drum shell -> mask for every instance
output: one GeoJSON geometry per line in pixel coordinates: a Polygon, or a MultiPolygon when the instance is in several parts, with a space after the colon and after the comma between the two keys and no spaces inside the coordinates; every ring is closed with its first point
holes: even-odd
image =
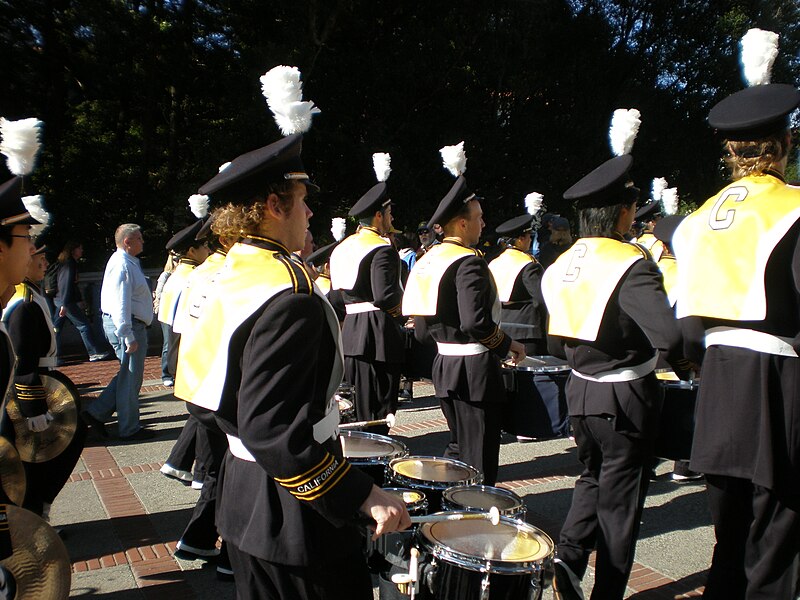
{"type": "Polygon", "coordinates": [[[493,506],[497,507],[501,515],[514,519],[525,520],[527,510],[521,498],[512,491],[490,486],[476,485],[469,486],[453,486],[444,491],[442,495],[441,504],[442,510],[446,511],[467,512],[487,512],[493,506]],[[482,494],[487,498],[486,506],[469,506],[452,497],[460,490],[471,490],[482,494]],[[492,497],[501,496],[505,498],[513,500],[514,506],[506,508],[501,508],[491,501],[492,497]]]}
{"type": "Polygon", "coordinates": [[[401,442],[387,436],[357,431],[341,431],[340,436],[343,441],[343,449],[346,448],[346,439],[373,440],[387,445],[391,444],[395,448],[392,453],[384,455],[362,456],[348,456],[347,452],[343,450],[345,457],[350,464],[360,469],[370,476],[378,487],[383,487],[386,482],[387,467],[391,460],[408,455],[408,448],[401,442]]]}
{"type": "Polygon", "coordinates": [[[569,435],[569,418],[566,397],[566,385],[570,371],[537,373],[536,371],[504,368],[503,373],[509,403],[504,415],[503,430],[513,435],[539,439],[546,439],[558,437],[565,437],[569,435]]]}
{"type": "Polygon", "coordinates": [[[689,460],[691,456],[692,441],[694,433],[694,419],[698,384],[671,382],[662,383],[665,394],[660,420],[659,431],[654,447],[654,455],[661,458],[672,460],[689,460]]]}
{"type": "Polygon", "coordinates": [[[440,512],[441,508],[442,492],[451,487],[461,485],[473,485],[482,483],[483,475],[472,467],[463,462],[448,458],[425,456],[410,456],[404,458],[422,460],[445,461],[474,471],[474,476],[458,481],[448,481],[426,480],[406,476],[397,472],[393,467],[398,459],[392,460],[387,467],[386,474],[387,479],[393,486],[422,491],[428,500],[428,513],[440,512]]]}

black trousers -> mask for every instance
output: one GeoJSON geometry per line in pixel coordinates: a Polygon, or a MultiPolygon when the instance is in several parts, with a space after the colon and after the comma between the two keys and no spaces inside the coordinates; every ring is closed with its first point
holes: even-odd
{"type": "Polygon", "coordinates": [[[797,559],[800,545],[800,497],[781,497],[770,490],[754,485],[748,480],[725,476],[706,475],[708,498],[715,531],[716,543],[703,598],[734,600],[793,600],[797,559]]]}
{"type": "Polygon", "coordinates": [[[443,456],[462,461],[478,469],[484,474],[484,485],[494,486],[498,475],[502,414],[502,408],[507,405],[499,403],[463,401],[454,395],[447,398],[439,398],[440,406],[448,424],[451,438],[443,456]]]}
{"type": "Polygon", "coordinates": [[[344,566],[339,569],[332,569],[323,565],[304,567],[296,567],[271,563],[242,552],[230,544],[228,550],[235,579],[237,600],[372,600],[373,596],[371,580],[363,555],[356,556],[344,566]]]}
{"type": "MultiPolygon", "coordinates": [[[[378,420],[384,418],[390,413],[396,413],[397,409],[400,380],[400,363],[370,362],[351,356],[345,356],[345,378],[347,382],[354,386],[356,417],[358,421],[378,420]]],[[[385,426],[378,426],[366,430],[375,433],[384,435],[388,433],[389,428],[385,426]]]]}
{"type": "Polygon", "coordinates": [[[185,471],[191,471],[195,460],[196,452],[196,435],[198,426],[197,421],[190,413],[166,461],[166,463],[175,468],[185,471]]]}
{"type": "Polygon", "coordinates": [[[648,482],[645,470],[652,453],[652,441],[635,438],[616,432],[611,421],[601,416],[579,416],[571,419],[578,450],[578,457],[585,467],[575,486],[570,509],[559,538],[558,555],[580,578],[585,574],[591,550],[596,549],[596,565],[595,582],[591,597],[594,600],[622,600],[633,563],[635,548],[648,482]]]}
{"type": "Polygon", "coordinates": [[[188,409],[198,422],[197,436],[201,444],[205,444],[209,452],[209,460],[206,464],[206,471],[201,493],[190,520],[181,537],[181,542],[196,548],[209,549],[214,547],[219,536],[217,530],[215,522],[218,474],[228,447],[227,439],[225,435],[220,429],[215,419],[213,412],[191,404],[187,404],[188,409]]]}

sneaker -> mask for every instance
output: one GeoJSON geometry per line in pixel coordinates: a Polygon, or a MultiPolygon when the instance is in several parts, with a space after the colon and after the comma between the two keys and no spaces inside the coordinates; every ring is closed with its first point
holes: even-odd
{"type": "Polygon", "coordinates": [[[188,545],[181,541],[177,541],[176,549],[173,555],[182,560],[203,560],[208,561],[220,555],[220,551],[217,547],[209,548],[199,548],[188,545]]]}
{"type": "Polygon", "coordinates": [[[162,380],[162,384],[166,387],[174,387],[174,379],[170,378],[166,378],[162,380]]]}
{"type": "Polygon", "coordinates": [[[89,362],[95,362],[108,360],[114,356],[111,352],[100,354],[93,354],[89,356],[89,362]]]}
{"type": "Polygon", "coordinates": [[[203,481],[192,480],[191,484],[191,488],[197,490],[201,490],[203,487],[203,481]]]}
{"type": "Polygon", "coordinates": [[[556,558],[554,561],[554,575],[553,586],[554,596],[556,600],[584,600],[584,596],[578,576],[560,559],[556,558]]]}
{"type": "Polygon", "coordinates": [[[119,440],[128,441],[141,441],[148,440],[154,438],[157,434],[153,431],[143,427],[133,434],[129,436],[120,436],[119,440]]]}
{"type": "Polygon", "coordinates": [[[101,437],[107,439],[109,435],[104,423],[89,413],[88,410],[84,410],[79,413],[82,421],[101,437]]]}
{"type": "Polygon", "coordinates": [[[686,474],[681,474],[673,472],[671,475],[671,481],[678,483],[688,483],[698,481],[704,478],[702,474],[691,471],[686,474]]]}
{"type": "Polygon", "coordinates": [[[161,467],[160,472],[166,476],[177,480],[187,485],[192,481],[192,474],[188,471],[177,469],[166,463],[161,467]]]}

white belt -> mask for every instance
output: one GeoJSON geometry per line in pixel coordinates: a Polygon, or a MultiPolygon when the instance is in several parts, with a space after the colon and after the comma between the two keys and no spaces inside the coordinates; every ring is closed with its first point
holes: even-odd
{"type": "Polygon", "coordinates": [[[356,314],[360,313],[376,311],[381,310],[369,302],[361,302],[359,303],[347,304],[345,307],[346,314],[356,314]]]}
{"type": "MultiPolygon", "coordinates": [[[[334,403],[334,408],[327,413],[325,417],[316,423],[313,427],[313,434],[314,438],[318,443],[322,443],[329,439],[334,439],[338,434],[339,416],[338,407],[338,403],[334,403]]],[[[226,434],[230,450],[235,457],[251,462],[255,462],[255,458],[247,449],[243,444],[240,438],[226,434]]]]}
{"type": "Polygon", "coordinates": [[[46,356],[40,358],[38,365],[40,367],[52,368],[57,366],[57,356],[46,356]]]}
{"type": "Polygon", "coordinates": [[[632,381],[644,377],[653,371],[657,363],[657,355],[643,364],[635,366],[616,369],[599,373],[593,376],[581,373],[576,370],[572,370],[573,375],[589,381],[608,383],[632,381]]]}
{"type": "Polygon", "coordinates": [[[490,351],[487,347],[479,343],[468,343],[464,344],[452,343],[437,342],[438,352],[444,356],[464,356],[477,355],[490,351]]]}
{"type": "Polygon", "coordinates": [[[737,347],[774,355],[799,357],[791,344],[791,339],[749,329],[720,326],[707,330],[705,340],[706,347],[717,345],[737,347]]]}

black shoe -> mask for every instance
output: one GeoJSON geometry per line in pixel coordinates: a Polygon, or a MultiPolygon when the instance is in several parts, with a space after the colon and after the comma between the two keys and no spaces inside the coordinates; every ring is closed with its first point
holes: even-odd
{"type": "Polygon", "coordinates": [[[154,438],[157,434],[153,431],[145,428],[141,428],[136,432],[129,436],[120,436],[120,439],[124,441],[139,441],[148,440],[154,438]]]}
{"type": "Polygon", "coordinates": [[[217,580],[227,582],[233,582],[235,578],[234,577],[234,573],[230,565],[223,565],[219,564],[216,568],[216,576],[217,580]]]}
{"type": "Polygon", "coordinates": [[[553,585],[554,595],[556,600],[585,600],[583,592],[580,584],[580,580],[574,572],[560,559],[556,558],[554,561],[554,578],[553,585]]]}
{"type": "Polygon", "coordinates": [[[80,412],[80,416],[84,423],[94,431],[101,437],[107,439],[109,435],[104,423],[99,420],[89,413],[87,409],[80,412]]]}
{"type": "Polygon", "coordinates": [[[196,560],[211,561],[215,561],[220,554],[220,550],[216,547],[210,548],[199,548],[191,546],[179,541],[173,554],[177,558],[189,561],[196,560]]]}

